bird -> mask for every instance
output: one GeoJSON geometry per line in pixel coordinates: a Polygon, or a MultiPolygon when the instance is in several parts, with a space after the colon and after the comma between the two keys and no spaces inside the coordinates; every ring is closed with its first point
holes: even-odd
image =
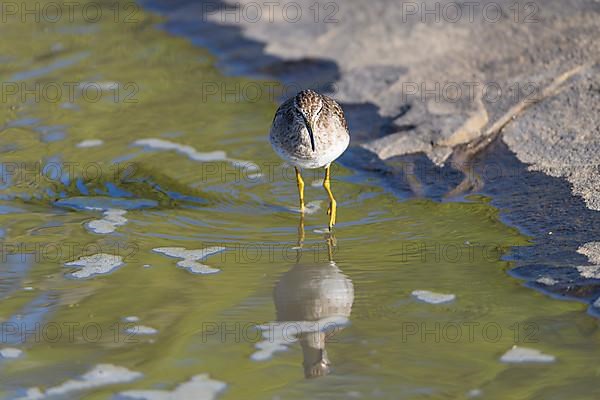
{"type": "Polygon", "coordinates": [[[337,218],[337,203],[331,190],[330,171],[332,162],[339,158],[349,146],[350,140],[348,125],[341,107],[336,101],[329,97],[312,90],[303,90],[281,104],[275,114],[269,136],[270,142],[277,155],[295,167],[297,186],[299,192],[300,212],[304,213],[305,208],[304,199],[304,183],[301,172],[302,169],[310,169],[325,168],[325,175],[323,186],[329,198],[329,206],[327,212],[329,217],[328,228],[332,230],[337,218]]]}

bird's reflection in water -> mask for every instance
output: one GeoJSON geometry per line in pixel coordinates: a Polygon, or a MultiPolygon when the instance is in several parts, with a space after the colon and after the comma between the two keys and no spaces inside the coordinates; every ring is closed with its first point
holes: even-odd
{"type": "Polygon", "coordinates": [[[348,323],[354,298],[354,290],[352,282],[337,266],[333,259],[336,242],[332,233],[325,237],[326,246],[321,245],[313,252],[304,248],[304,221],[302,217],[299,225],[298,256],[296,264],[284,274],[274,288],[274,298],[277,322],[281,325],[289,327],[288,332],[294,332],[291,325],[298,326],[296,338],[300,343],[303,351],[303,362],[305,377],[311,378],[327,375],[330,371],[330,364],[325,347],[328,339],[334,339],[348,323]]]}

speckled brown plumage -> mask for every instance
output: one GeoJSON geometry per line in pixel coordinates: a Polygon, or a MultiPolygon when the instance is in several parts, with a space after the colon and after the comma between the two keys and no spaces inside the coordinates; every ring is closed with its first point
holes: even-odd
{"type": "Polygon", "coordinates": [[[273,147],[280,157],[294,165],[303,168],[316,168],[328,165],[342,154],[349,144],[349,136],[347,124],[342,109],[335,100],[311,90],[304,90],[286,101],[280,106],[275,115],[270,133],[270,140],[273,147]],[[313,150],[307,126],[308,122],[312,127],[315,148],[313,150]]]}

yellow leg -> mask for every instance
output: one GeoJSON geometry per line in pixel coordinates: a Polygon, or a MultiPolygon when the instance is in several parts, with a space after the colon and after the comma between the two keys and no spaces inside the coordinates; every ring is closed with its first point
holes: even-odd
{"type": "Polygon", "coordinates": [[[323,186],[327,192],[329,197],[330,203],[327,213],[329,216],[329,229],[330,231],[336,222],[336,218],[337,204],[332,192],[330,188],[330,166],[325,167],[325,178],[323,184],[323,186]]]}
{"type": "Polygon", "coordinates": [[[304,218],[304,214],[301,214],[299,223],[298,228],[298,241],[297,243],[299,248],[302,248],[305,237],[304,218]]]}
{"type": "Polygon", "coordinates": [[[328,248],[328,259],[329,263],[334,262],[333,255],[333,249],[336,245],[336,239],[332,231],[329,236],[326,240],[328,248]]]}
{"type": "Polygon", "coordinates": [[[301,258],[304,241],[305,237],[304,220],[304,213],[300,214],[300,221],[298,227],[298,238],[296,250],[296,263],[300,262],[301,258]]]}
{"type": "Polygon", "coordinates": [[[305,208],[304,199],[304,182],[301,175],[299,168],[295,167],[297,183],[298,190],[299,192],[300,208],[300,212],[304,212],[305,208]]]}

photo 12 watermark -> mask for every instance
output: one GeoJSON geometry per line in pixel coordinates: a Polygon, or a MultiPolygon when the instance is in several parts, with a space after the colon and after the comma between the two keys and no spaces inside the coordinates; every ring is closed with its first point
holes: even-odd
{"type": "Polygon", "coordinates": [[[74,103],[81,102],[88,103],[109,102],[113,103],[134,104],[139,102],[138,94],[140,89],[137,83],[133,82],[119,83],[121,82],[79,82],[75,81],[63,82],[37,82],[15,81],[3,81],[0,86],[0,99],[2,103],[74,103]]]}
{"type": "Polygon", "coordinates": [[[54,321],[30,323],[16,320],[0,322],[0,344],[30,343],[43,343],[47,344],[66,343],[124,343],[129,344],[142,342],[141,336],[155,335],[159,331],[151,330],[147,327],[131,322],[124,322],[120,321],[108,324],[94,321],[83,322],[73,321],[64,321],[58,322],[54,321]]]}
{"type": "Polygon", "coordinates": [[[88,23],[110,22],[117,23],[135,23],[139,22],[138,16],[141,9],[137,2],[102,1],[87,1],[83,2],[75,1],[1,1],[0,6],[0,23],[32,23],[30,22],[52,24],[81,22],[88,23]]]}
{"type": "Polygon", "coordinates": [[[0,162],[0,186],[12,185],[33,186],[38,186],[44,183],[54,183],[60,186],[65,182],[75,179],[80,178],[85,182],[100,182],[123,181],[137,177],[140,173],[140,167],[138,163],[132,162],[120,162],[105,164],[91,161],[89,162],[69,161],[68,160],[57,162],[52,161],[44,162],[14,162],[8,161],[4,162],[0,162]]]}
{"type": "Polygon", "coordinates": [[[482,2],[472,1],[452,2],[430,1],[404,1],[399,4],[401,8],[401,23],[408,23],[414,22],[423,23],[451,24],[460,23],[471,23],[492,24],[507,20],[516,23],[530,24],[539,22],[540,6],[537,2],[531,1],[524,2],[520,1],[508,2],[482,2]]]}
{"type": "Polygon", "coordinates": [[[291,344],[298,341],[298,337],[305,333],[318,332],[323,333],[325,341],[329,343],[333,343],[337,341],[336,336],[346,325],[332,321],[280,321],[263,323],[252,321],[238,322],[240,321],[216,321],[214,322],[202,322],[200,329],[200,335],[202,343],[214,341],[221,343],[249,343],[268,342],[282,344],[291,344]]]}
{"type": "Polygon", "coordinates": [[[62,240],[58,241],[34,242],[0,241],[0,262],[4,263],[11,262],[27,263],[28,262],[43,263],[64,264],[89,255],[103,254],[118,258],[124,262],[138,262],[137,256],[140,251],[138,244],[133,242],[121,241],[106,241],[102,243],[95,241],[85,241],[62,240]]]}
{"type": "Polygon", "coordinates": [[[337,17],[342,3],[334,1],[303,3],[305,2],[286,1],[282,2],[276,1],[259,1],[228,3],[219,2],[201,2],[203,21],[211,21],[223,24],[256,23],[268,23],[283,22],[296,24],[297,23],[321,23],[330,24],[339,22],[337,17]]]}
{"type": "Polygon", "coordinates": [[[486,82],[472,81],[417,82],[403,81],[401,88],[403,101],[408,102],[416,98],[422,102],[427,102],[432,101],[438,103],[456,103],[460,102],[471,103],[481,100],[485,103],[497,103],[503,101],[508,101],[512,103],[519,103],[521,102],[532,103],[538,102],[541,98],[542,91],[540,85],[535,82],[507,82],[503,83],[491,81],[486,82]]]}
{"type": "Polygon", "coordinates": [[[461,243],[454,243],[430,241],[411,241],[398,243],[398,251],[393,254],[400,255],[400,262],[416,261],[424,263],[472,263],[478,260],[483,260],[493,262],[499,260],[504,253],[507,245],[493,242],[465,241],[461,243]]]}
{"type": "Polygon", "coordinates": [[[203,81],[200,89],[199,98],[202,103],[218,102],[225,103],[250,103],[266,101],[269,102],[274,102],[294,96],[301,91],[309,88],[320,92],[327,93],[331,96],[335,96],[337,89],[334,83],[323,84],[318,82],[285,82],[256,80],[245,82],[203,81]]]}
{"type": "Polygon", "coordinates": [[[444,343],[474,343],[479,342],[492,343],[496,343],[502,340],[510,339],[514,344],[537,343],[539,340],[539,326],[534,323],[522,323],[516,322],[508,325],[504,325],[497,322],[481,322],[473,321],[451,322],[417,322],[405,321],[401,323],[399,331],[399,341],[402,343],[408,343],[412,341],[435,344],[444,343]]]}

